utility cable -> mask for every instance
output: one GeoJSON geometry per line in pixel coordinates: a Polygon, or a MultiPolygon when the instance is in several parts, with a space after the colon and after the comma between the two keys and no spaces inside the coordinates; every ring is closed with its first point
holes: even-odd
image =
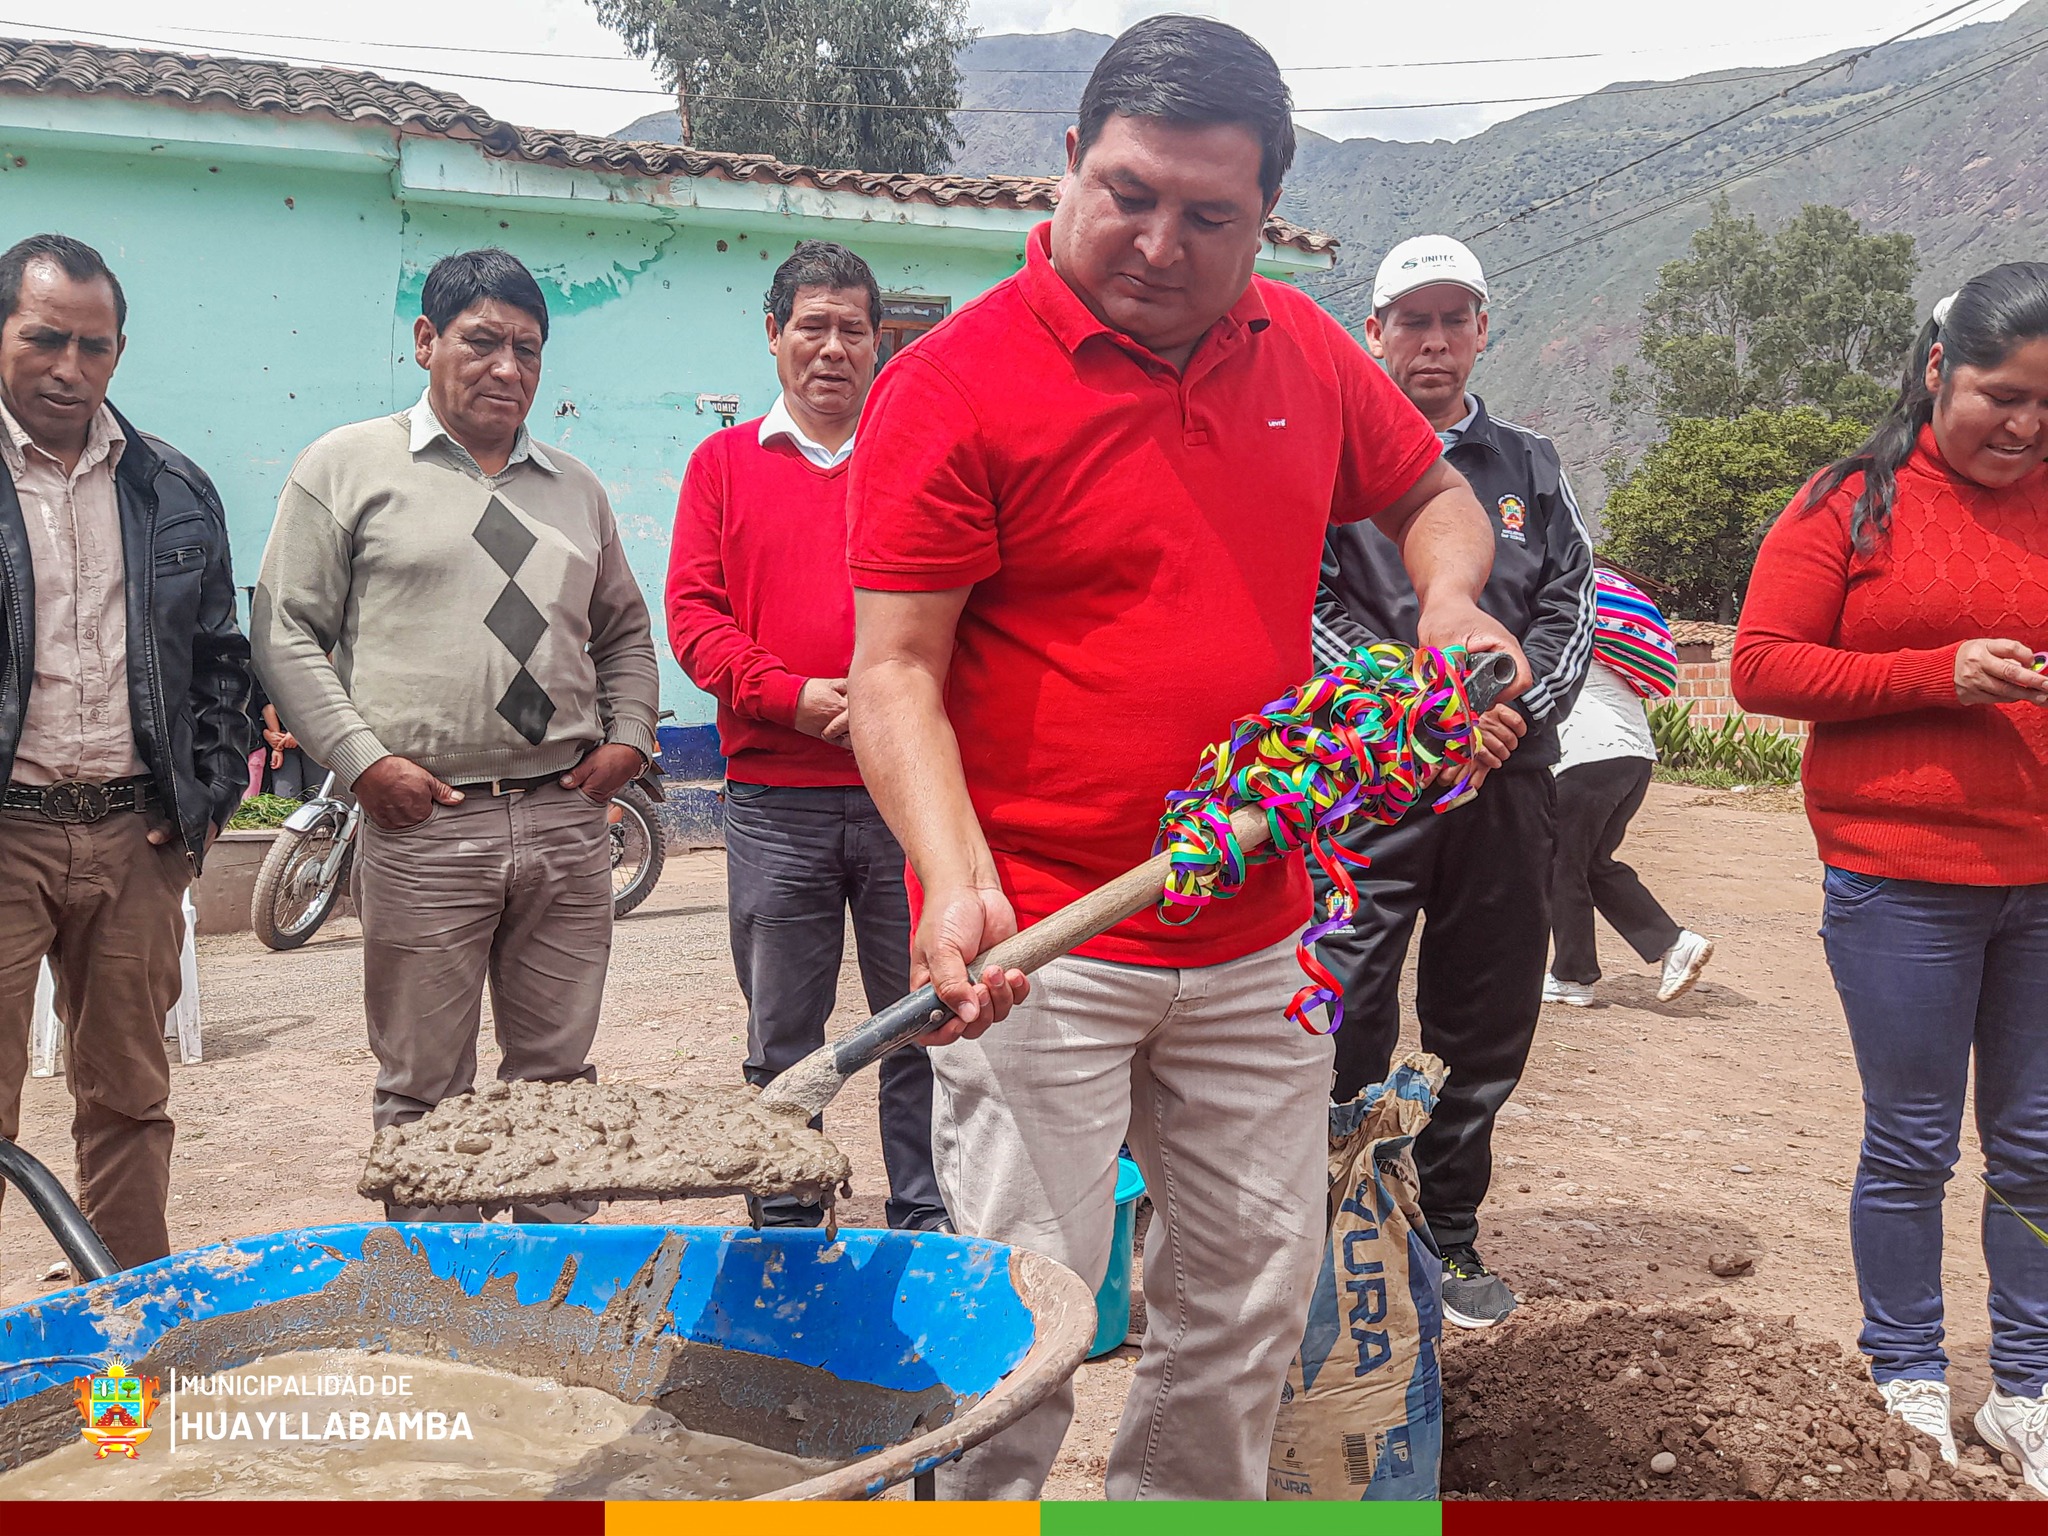
{"type": "MultiPolygon", "coordinates": [[[[1781,92],[1721,118],[1701,129],[1693,131],[1610,171],[1590,179],[1571,191],[1532,205],[1507,219],[1461,237],[1468,242],[1507,227],[1534,213],[1609,179],[1696,139],[1718,127],[1724,126],[1758,107],[1779,99],[1793,90],[1847,64],[1859,61],[1880,48],[1903,39],[1908,33],[1900,33],[1863,53],[1845,59],[1794,84],[1781,92]]],[[[1767,162],[1744,170],[1726,173],[1705,184],[1695,193],[1691,193],[1679,201],[1691,201],[1722,186],[1755,173],[1818,144],[1808,144],[1789,150],[1767,162]]],[[[1575,240],[1562,245],[1540,257],[1529,258],[1512,266],[1501,269],[1493,275],[1500,277],[1533,263],[1564,252],[1587,240],[1600,238],[1615,231],[1610,228],[1601,228],[1585,234],[1575,240]]],[[[1373,277],[1364,277],[1319,293],[1316,297],[1324,304],[1371,284],[1373,277]]],[[[1976,6],[1981,9],[1986,0],[1965,0],[1965,4],[1956,6],[1941,14],[1917,25],[1908,31],[1918,31],[1958,11],[1976,6]]],[[[1948,67],[1952,69],[1987,56],[1980,53],[1948,67]]],[[[1610,219],[1627,214],[1633,210],[1622,210],[1619,214],[1604,216],[1597,224],[1604,225],[1610,219]]],[[[2030,33],[2025,36],[2029,38],[2040,34],[2030,33]]],[[[1678,206],[1676,201],[1669,206],[1678,206]]],[[[1969,79],[1978,78],[1974,74],[1969,79]]],[[[1957,81],[1949,84],[1965,83],[1957,81]]]]}
{"type": "MultiPolygon", "coordinates": [[[[201,36],[256,39],[413,52],[458,53],[481,57],[508,57],[628,63],[640,62],[629,55],[479,47],[472,45],[385,41],[375,42],[326,36],[198,27],[176,24],[169,29],[201,36]]],[[[1316,72],[1365,71],[1580,61],[1685,52],[1686,46],[1539,55],[1284,66],[1283,75],[1316,72]]],[[[1089,75],[1093,68],[976,66],[962,69],[967,74],[1039,75],[1089,75]]],[[[1776,43],[1822,40],[1835,34],[1821,33],[1738,39],[1692,46],[1710,48],[1758,47],[1776,43]]],[[[896,73],[898,66],[866,65],[821,59],[820,67],[852,72],[896,73]]],[[[48,25],[41,23],[3,23],[9,25],[48,25]]]]}
{"type": "MultiPolygon", "coordinates": [[[[897,111],[977,115],[1021,115],[1072,118],[1072,108],[946,106],[938,104],[824,100],[728,95],[691,91],[690,100],[700,102],[854,110],[897,111]]],[[[1576,100],[1574,93],[1420,102],[1365,103],[1356,105],[1294,108],[1295,115],[1411,111],[1576,100]]],[[[423,67],[417,73],[451,79],[629,95],[673,98],[675,92],[659,87],[626,87],[496,75],[423,67]]],[[[1688,80],[1607,87],[1593,94],[1610,95],[1656,93],[1767,78],[1794,72],[1804,65],[1789,65],[1743,73],[1715,81],[1688,80]]],[[[175,50],[182,46],[171,40],[131,33],[68,28],[66,33],[83,38],[107,39],[175,50]]],[[[374,67],[351,61],[300,55],[273,55],[256,61],[287,65],[307,64],[376,73],[374,67]]],[[[0,27],[19,27],[29,24],[0,18],[0,27]]],[[[1969,0],[1973,3],[1992,3],[1988,0],[1969,0]]]]}
{"type": "Polygon", "coordinates": [[[1991,61],[1968,75],[1916,90],[1913,94],[1875,106],[1849,123],[1837,124],[1807,140],[1750,165],[1723,174],[1694,189],[1662,201],[1621,210],[1601,221],[1602,225],[1554,248],[1498,269],[1494,276],[1501,278],[1562,255],[1582,245],[1607,238],[1619,231],[1766,171],[1816,149],[1822,148],[1949,92],[2048,51],[2046,40],[1991,61]]]}
{"type": "Polygon", "coordinates": [[[1962,11],[1986,6],[1986,0],[1964,0],[1878,43],[1852,53],[1774,92],[1684,135],[1556,195],[1538,201],[1499,221],[1463,236],[1468,242],[1508,227],[1698,139],[1746,115],[1785,98],[1803,86],[1870,58],[1873,54],[1962,11]]]}

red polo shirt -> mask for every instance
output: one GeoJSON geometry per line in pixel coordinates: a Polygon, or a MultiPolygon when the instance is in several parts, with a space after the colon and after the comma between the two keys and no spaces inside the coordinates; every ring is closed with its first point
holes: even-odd
{"type": "MultiPolygon", "coordinates": [[[[1030,236],[1027,265],[896,357],[882,373],[866,411],[849,490],[850,567],[856,587],[902,592],[974,587],[960,620],[946,697],[973,803],[1020,921],[1032,923],[1150,855],[1166,793],[1191,779],[1205,745],[1312,673],[1310,621],[1326,525],[1371,517],[1401,498],[1441,453],[1436,434],[1337,322],[1305,295],[1258,277],[1180,372],[1096,319],[1053,270],[1045,224],[1030,236]]],[[[1290,936],[1310,915],[1309,882],[1298,856],[1256,870],[1241,894],[1177,928],[1146,911],[1079,950],[1085,956],[1144,965],[1203,966],[1239,958],[1290,936]]]]}

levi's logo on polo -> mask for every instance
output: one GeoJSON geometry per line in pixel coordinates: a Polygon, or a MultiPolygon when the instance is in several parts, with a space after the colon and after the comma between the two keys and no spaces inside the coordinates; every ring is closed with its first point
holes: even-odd
{"type": "Polygon", "coordinates": [[[1500,537],[1526,545],[1525,523],[1526,519],[1525,503],[1517,496],[1510,494],[1500,498],[1497,504],[1497,513],[1500,523],[1500,537]]]}

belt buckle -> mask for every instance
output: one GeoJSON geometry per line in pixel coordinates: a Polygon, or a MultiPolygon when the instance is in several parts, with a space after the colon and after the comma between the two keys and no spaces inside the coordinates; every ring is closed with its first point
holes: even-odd
{"type": "Polygon", "coordinates": [[[44,788],[42,794],[42,813],[50,821],[62,824],[84,824],[97,822],[105,818],[111,810],[110,799],[105,786],[85,781],[73,780],[56,782],[44,788]]]}

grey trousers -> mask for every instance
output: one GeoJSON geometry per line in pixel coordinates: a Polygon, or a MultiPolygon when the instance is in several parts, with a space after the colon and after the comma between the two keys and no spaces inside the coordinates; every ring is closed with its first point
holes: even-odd
{"type": "MultiPolygon", "coordinates": [[[[740,987],[748,1005],[747,1081],[763,1085],[822,1044],[836,997],[849,907],[864,990],[871,1012],[893,1004],[909,991],[910,918],[904,879],[904,854],[865,789],[858,787],[788,787],[727,783],[728,905],[732,951],[740,987]]],[[[880,1065],[880,1118],[884,1160],[890,1188],[886,1218],[892,1227],[930,1227],[946,1217],[931,1159],[932,1077],[925,1050],[910,1045],[888,1055],[880,1065]]],[[[823,1218],[819,1208],[786,1198],[761,1203],[770,1224],[815,1225],[823,1218]]]]}
{"type": "MultiPolygon", "coordinates": [[[[1272,1434],[1287,1370],[1301,1340],[1326,1233],[1331,1039],[1306,1034],[1283,1014],[1301,978],[1291,939],[1233,961],[1203,968],[1154,968],[1064,956],[1035,974],[1030,997],[983,1035],[932,1052],[939,1093],[933,1140],[943,1188],[961,1231],[1046,1254],[1099,1288],[1111,1259],[1117,1150],[1127,1138],[1156,1210],[1143,1257],[1146,1333],[1105,1470],[1109,1499],[1254,1500],[1265,1497],[1272,1434]]],[[[1036,1499],[1076,1410],[1071,1380],[1014,1425],[936,1473],[941,1498],[1036,1499]]]]}
{"type": "MultiPolygon", "coordinates": [[[[483,990],[489,984],[502,1081],[595,1080],[587,1058],[597,1027],[612,938],[611,861],[605,808],[575,790],[552,786],[500,796],[472,792],[460,806],[435,806],[423,823],[390,833],[365,817],[355,867],[355,896],[364,939],[365,1006],[371,1047],[380,1065],[371,1109],[376,1127],[411,1123],[444,1099],[474,1088],[483,990]]],[[[574,1220],[594,1213],[594,1202],[511,1207],[514,1221],[574,1220]]],[[[476,1207],[386,1207],[391,1220],[477,1220],[476,1207]]]]}

